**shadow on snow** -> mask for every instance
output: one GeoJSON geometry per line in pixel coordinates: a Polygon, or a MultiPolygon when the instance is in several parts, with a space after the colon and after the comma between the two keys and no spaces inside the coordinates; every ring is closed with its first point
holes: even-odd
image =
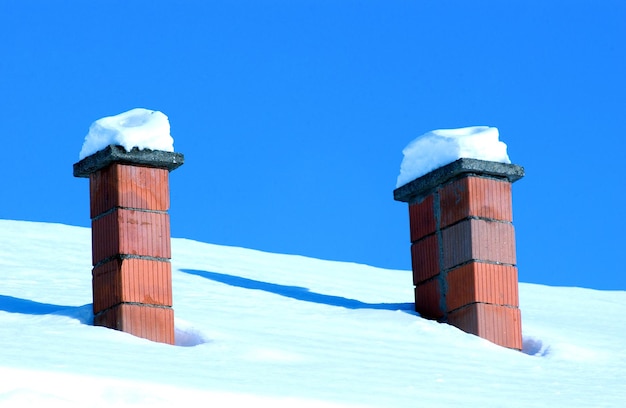
{"type": "Polygon", "coordinates": [[[247,289],[260,290],[297,300],[350,309],[365,309],[388,310],[394,311],[399,310],[409,313],[414,314],[414,303],[368,303],[357,300],[339,296],[329,295],[312,292],[308,289],[303,287],[282,285],[250,279],[232,275],[214,272],[186,269],[181,269],[182,272],[237,287],[247,289]]]}
{"type": "Polygon", "coordinates": [[[93,324],[92,304],[88,304],[81,306],[68,306],[37,302],[32,300],[20,298],[4,295],[0,295],[0,311],[15,313],[37,315],[57,315],[70,317],[78,320],[84,324],[93,324]]]}

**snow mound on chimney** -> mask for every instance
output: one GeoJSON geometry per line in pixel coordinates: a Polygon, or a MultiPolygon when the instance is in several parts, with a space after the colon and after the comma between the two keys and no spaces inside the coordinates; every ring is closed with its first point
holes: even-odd
{"type": "Polygon", "coordinates": [[[404,156],[397,181],[396,188],[406,184],[438,168],[462,158],[467,158],[506,163],[511,163],[507,153],[507,145],[499,140],[498,128],[485,126],[464,127],[466,128],[434,130],[417,137],[402,150],[404,156]]]}
{"type": "Polygon", "coordinates": [[[170,134],[170,124],[167,116],[161,112],[142,108],[136,108],[120,114],[102,118],[96,121],[91,125],[79,155],[80,160],[97,152],[111,145],[119,145],[130,151],[135,147],[141,150],[146,149],[174,152],[173,144],[174,140],[170,134]]]}

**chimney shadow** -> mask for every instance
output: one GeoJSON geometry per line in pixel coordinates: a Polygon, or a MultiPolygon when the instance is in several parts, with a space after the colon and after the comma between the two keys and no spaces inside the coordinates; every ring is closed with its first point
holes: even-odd
{"type": "Polygon", "coordinates": [[[15,313],[35,315],[57,315],[70,317],[75,319],[84,324],[93,325],[93,319],[92,304],[88,304],[81,306],[69,306],[46,303],[5,295],[0,295],[0,311],[15,313]]]}
{"type": "Polygon", "coordinates": [[[202,277],[217,282],[241,288],[255,290],[260,290],[282,296],[302,301],[350,309],[370,309],[379,310],[402,311],[411,314],[417,314],[414,310],[414,303],[369,303],[349,298],[312,292],[307,288],[296,286],[290,286],[255,280],[238,276],[221,273],[189,269],[180,269],[181,272],[202,277]]]}

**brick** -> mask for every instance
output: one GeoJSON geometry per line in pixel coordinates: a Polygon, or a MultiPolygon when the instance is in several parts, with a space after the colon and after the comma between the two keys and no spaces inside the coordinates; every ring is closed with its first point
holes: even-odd
{"type": "Polygon", "coordinates": [[[97,313],[120,303],[129,302],[163,306],[172,306],[171,267],[170,262],[134,258],[128,259],[116,259],[95,267],[93,273],[92,285],[93,289],[93,311],[97,313]]]}
{"type": "Polygon", "coordinates": [[[511,182],[481,177],[465,177],[446,185],[439,189],[441,208],[441,228],[445,227],[470,216],[508,222],[512,222],[512,209],[511,182]]]}
{"type": "Polygon", "coordinates": [[[522,346],[521,323],[521,314],[519,309],[510,307],[493,305],[481,303],[475,303],[462,308],[448,315],[448,323],[468,333],[474,334],[501,346],[521,350],[522,346]]]}
{"type": "Polygon", "coordinates": [[[92,221],[92,255],[93,265],[108,258],[119,254],[148,256],[167,259],[171,258],[170,229],[169,215],[165,213],[160,213],[121,209],[118,209],[92,221]]]}
{"type": "Polygon", "coordinates": [[[437,235],[431,235],[411,245],[411,250],[413,277],[413,283],[416,284],[431,278],[440,272],[439,263],[439,249],[437,235]]]}
{"type": "Polygon", "coordinates": [[[89,175],[90,182],[89,184],[90,192],[90,217],[93,218],[115,207],[116,205],[115,184],[114,179],[111,175],[114,164],[102,170],[89,175]]]}
{"type": "Polygon", "coordinates": [[[513,266],[472,262],[447,272],[446,276],[447,286],[446,304],[449,312],[469,304],[478,302],[515,307],[519,305],[517,268],[513,266]]]}
{"type": "Polygon", "coordinates": [[[96,314],[108,308],[121,302],[121,275],[119,272],[119,263],[117,259],[95,268],[92,272],[92,285],[93,307],[93,313],[96,314]]]}
{"type": "Polygon", "coordinates": [[[441,305],[441,299],[442,295],[440,285],[438,279],[433,279],[415,286],[415,310],[423,317],[431,319],[441,319],[444,315],[441,305]]]}
{"type": "Polygon", "coordinates": [[[158,342],[170,344],[175,344],[174,329],[174,312],[172,308],[166,307],[154,307],[142,305],[128,304],[120,304],[109,309],[94,316],[94,324],[126,332],[136,336],[158,342]]]}
{"type": "Polygon", "coordinates": [[[469,261],[483,261],[515,265],[516,261],[515,250],[515,238],[513,225],[508,223],[471,219],[467,219],[459,223],[442,230],[443,250],[443,263],[446,270],[469,261]]]}
{"type": "Polygon", "coordinates": [[[434,200],[433,193],[419,201],[409,205],[410,237],[411,242],[414,242],[422,238],[427,235],[434,233],[436,229],[436,222],[434,210],[434,200]]]}
{"type": "Polygon", "coordinates": [[[91,219],[114,208],[119,207],[142,209],[154,211],[167,211],[169,207],[169,175],[168,170],[115,163],[90,175],[90,201],[91,219]]]}

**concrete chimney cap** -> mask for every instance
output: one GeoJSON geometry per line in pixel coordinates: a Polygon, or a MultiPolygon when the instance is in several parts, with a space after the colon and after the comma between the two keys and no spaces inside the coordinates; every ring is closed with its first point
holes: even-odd
{"type": "Polygon", "coordinates": [[[437,187],[463,174],[471,174],[479,176],[506,180],[512,183],[522,178],[525,174],[524,168],[519,165],[475,159],[465,158],[461,158],[449,164],[432,171],[394,190],[394,200],[405,202],[413,202],[421,197],[425,196],[431,192],[437,187]]]}
{"type": "Polygon", "coordinates": [[[121,163],[132,164],[141,166],[166,169],[172,171],[184,164],[184,155],[180,153],[146,149],[141,150],[136,147],[127,152],[123,146],[110,145],[106,148],[86,157],[73,165],[73,175],[76,177],[88,178],[90,174],[102,169],[113,163],[121,163]]]}

